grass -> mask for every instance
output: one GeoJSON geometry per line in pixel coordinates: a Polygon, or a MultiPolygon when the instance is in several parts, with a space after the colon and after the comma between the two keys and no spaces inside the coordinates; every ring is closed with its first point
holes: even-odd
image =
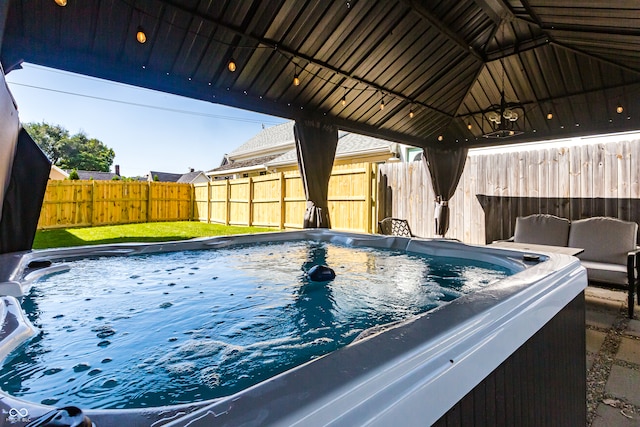
{"type": "Polygon", "coordinates": [[[32,249],[40,249],[113,243],[136,242],[153,242],[183,240],[198,237],[203,237],[276,231],[278,229],[259,227],[229,226],[196,222],[165,222],[132,224],[109,226],[44,230],[37,230],[32,249]]]}

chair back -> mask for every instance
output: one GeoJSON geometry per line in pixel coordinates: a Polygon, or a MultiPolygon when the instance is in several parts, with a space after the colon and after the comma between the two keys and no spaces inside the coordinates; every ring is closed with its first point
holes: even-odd
{"type": "Polygon", "coordinates": [[[524,217],[517,217],[516,220],[514,236],[514,242],[521,243],[539,244],[555,246],[568,246],[569,232],[571,223],[568,219],[548,214],[534,214],[524,217]]]}
{"type": "Polygon", "coordinates": [[[585,250],[577,257],[583,260],[595,260],[599,262],[626,265],[628,253],[636,249],[638,227],[637,223],[609,217],[592,217],[587,219],[576,220],[572,222],[569,240],[569,246],[582,248],[585,250]]]}
{"type": "Polygon", "coordinates": [[[407,237],[413,237],[408,221],[404,219],[401,219],[389,217],[379,221],[379,232],[380,234],[396,236],[407,237]]]}

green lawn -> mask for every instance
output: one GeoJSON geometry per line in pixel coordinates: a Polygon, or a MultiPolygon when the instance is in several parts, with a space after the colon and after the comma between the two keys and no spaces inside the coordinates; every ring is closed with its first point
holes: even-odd
{"type": "Polygon", "coordinates": [[[229,226],[187,221],[183,222],[166,222],[131,224],[111,226],[46,230],[38,230],[34,240],[33,249],[39,249],[112,243],[135,242],[152,242],[182,240],[199,237],[266,232],[271,231],[277,231],[277,229],[257,227],[229,226]]]}

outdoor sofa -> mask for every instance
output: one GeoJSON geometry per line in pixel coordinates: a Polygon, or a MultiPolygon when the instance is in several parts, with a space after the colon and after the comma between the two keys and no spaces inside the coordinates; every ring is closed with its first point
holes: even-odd
{"type": "Polygon", "coordinates": [[[580,248],[585,250],[577,255],[587,272],[589,284],[628,290],[628,315],[632,319],[634,310],[634,294],[638,292],[637,300],[640,306],[640,295],[639,282],[640,270],[639,259],[640,248],[637,244],[638,223],[607,217],[594,217],[571,221],[567,219],[548,214],[535,214],[524,217],[516,217],[514,236],[510,240],[514,242],[580,248]]]}

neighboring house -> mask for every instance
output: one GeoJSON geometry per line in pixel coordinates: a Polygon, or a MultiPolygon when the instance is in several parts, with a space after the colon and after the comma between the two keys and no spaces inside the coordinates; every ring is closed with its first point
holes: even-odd
{"type": "MultiPolygon", "coordinates": [[[[107,172],[95,171],[77,170],[78,175],[80,180],[113,180],[115,177],[120,178],[120,174],[119,165],[115,165],[115,173],[107,172]]],[[[68,179],[71,172],[71,170],[64,170],[55,165],[51,165],[51,170],[49,175],[49,179],[54,180],[63,180],[68,179]]]]}
{"type": "Polygon", "coordinates": [[[51,167],[49,177],[50,180],[64,180],[68,178],[69,174],[69,173],[55,165],[52,164],[51,167]]]}
{"type": "Polygon", "coordinates": [[[202,171],[195,171],[191,170],[193,171],[184,174],[178,179],[177,183],[189,183],[196,184],[209,182],[210,180],[206,174],[202,171]]]}
{"type": "Polygon", "coordinates": [[[165,182],[188,183],[202,183],[210,181],[208,177],[203,171],[195,171],[194,169],[190,169],[188,173],[183,174],[175,173],[171,173],[156,171],[151,171],[146,174],[146,180],[149,181],[165,182]]]}
{"type": "MultiPolygon", "coordinates": [[[[219,167],[205,172],[212,179],[232,179],[256,176],[277,172],[298,169],[293,128],[295,123],[291,121],[265,129],[226,156],[219,167]]],[[[367,162],[381,163],[406,159],[410,148],[393,142],[352,133],[340,132],[336,152],[334,165],[367,162]]]]}

